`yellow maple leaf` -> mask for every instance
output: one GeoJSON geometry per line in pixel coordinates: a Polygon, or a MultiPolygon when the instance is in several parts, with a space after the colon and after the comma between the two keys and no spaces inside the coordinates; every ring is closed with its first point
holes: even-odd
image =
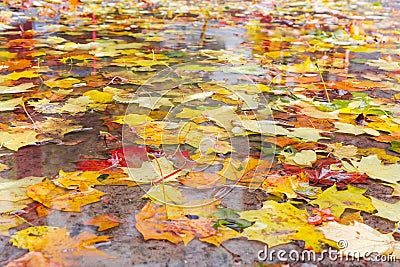
{"type": "Polygon", "coordinates": [[[9,80],[17,80],[21,78],[32,78],[39,77],[39,73],[34,71],[29,70],[31,71],[14,72],[11,73],[5,76],[6,79],[9,80]]]}
{"type": "Polygon", "coordinates": [[[294,240],[302,239],[304,237],[298,234],[300,230],[306,229],[309,235],[307,239],[303,240],[307,243],[304,245],[317,251],[321,251],[321,247],[319,243],[320,233],[314,229],[309,229],[309,225],[307,221],[308,213],[306,210],[301,210],[288,203],[278,203],[272,200],[263,202],[263,207],[258,210],[239,211],[240,218],[253,222],[255,222],[251,227],[245,228],[242,234],[250,240],[257,240],[265,243],[272,247],[277,245],[289,243],[294,240]]]}
{"type": "Polygon", "coordinates": [[[79,80],[75,78],[67,78],[63,79],[53,79],[45,81],[45,83],[48,87],[53,88],[57,87],[58,88],[70,88],[75,84],[80,83],[80,80],[79,80]]]}
{"type": "Polygon", "coordinates": [[[0,104],[0,111],[7,111],[14,110],[17,106],[22,104],[23,102],[22,98],[15,98],[4,101],[1,101],[0,104]]]}
{"type": "Polygon", "coordinates": [[[31,198],[41,203],[46,207],[58,210],[66,211],[70,211],[81,212],[80,207],[85,205],[99,201],[101,196],[103,196],[105,193],[95,189],[89,187],[82,182],[78,190],[70,190],[60,187],[56,185],[52,182],[47,179],[43,182],[38,184],[32,185],[27,188],[27,195],[31,198]]]}
{"type": "Polygon", "coordinates": [[[39,133],[33,130],[26,130],[22,132],[11,133],[5,132],[0,132],[0,146],[2,146],[8,148],[8,149],[16,151],[21,147],[33,144],[38,141],[36,137],[39,133]]]}
{"type": "Polygon", "coordinates": [[[83,92],[83,96],[89,96],[91,100],[97,103],[108,103],[113,102],[113,94],[107,92],[103,92],[96,90],[91,90],[84,93],[83,92]]]}
{"type": "Polygon", "coordinates": [[[316,199],[310,202],[310,204],[319,206],[319,208],[330,208],[334,216],[339,217],[345,210],[347,208],[369,212],[373,212],[375,209],[372,204],[370,199],[362,195],[368,190],[355,187],[348,185],[346,190],[337,190],[336,186],[335,184],[318,195],[316,199]]]}

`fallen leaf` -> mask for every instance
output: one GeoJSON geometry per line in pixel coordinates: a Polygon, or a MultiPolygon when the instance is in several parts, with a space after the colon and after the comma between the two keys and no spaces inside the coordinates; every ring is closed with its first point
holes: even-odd
{"type": "Polygon", "coordinates": [[[60,108],[59,109],[60,112],[65,113],[69,113],[73,115],[74,115],[80,112],[84,112],[87,110],[87,106],[91,103],[90,97],[88,96],[79,96],[81,97],[73,98],[69,98],[65,104],[65,105],[60,108]]]}
{"type": "Polygon", "coordinates": [[[0,111],[7,111],[14,110],[18,105],[22,105],[23,101],[22,102],[22,98],[14,98],[9,100],[3,101],[0,102],[0,111]]]}
{"type": "Polygon", "coordinates": [[[356,146],[350,145],[344,145],[341,143],[335,143],[333,144],[328,144],[329,149],[335,157],[336,157],[340,159],[347,158],[352,158],[356,156],[358,151],[358,149],[356,146]]]}
{"type": "Polygon", "coordinates": [[[379,212],[374,214],[374,216],[382,217],[391,221],[397,222],[400,221],[400,215],[398,211],[399,211],[400,205],[400,201],[397,202],[392,204],[378,199],[371,196],[372,204],[376,209],[379,212]]]}
{"type": "Polygon", "coordinates": [[[177,178],[183,185],[196,188],[201,189],[213,188],[217,186],[224,185],[226,181],[226,178],[221,176],[217,174],[202,172],[189,172],[186,176],[177,178]]]}
{"type": "Polygon", "coordinates": [[[9,80],[19,80],[21,78],[35,78],[40,76],[38,72],[32,71],[23,71],[21,72],[13,72],[5,76],[6,79],[9,80]]]}
{"type": "Polygon", "coordinates": [[[368,148],[362,149],[364,148],[358,148],[358,154],[362,156],[367,156],[376,155],[384,163],[396,163],[400,161],[400,157],[393,156],[388,154],[387,153],[385,149],[376,148],[374,147],[370,147],[372,148],[368,148]]]}
{"type": "Polygon", "coordinates": [[[95,248],[95,243],[109,242],[110,236],[97,236],[91,233],[83,232],[71,238],[66,228],[62,228],[43,226],[36,226],[20,231],[13,235],[11,241],[15,246],[27,248],[31,251],[41,252],[44,257],[54,266],[70,266],[77,265],[82,259],[82,257],[104,257],[113,258],[95,248]]]}
{"type": "Polygon", "coordinates": [[[34,267],[32,266],[39,267],[61,267],[61,265],[59,264],[50,262],[41,252],[29,252],[17,258],[12,260],[6,265],[4,266],[9,267],[25,267],[23,266],[30,267],[34,267]]]}
{"type": "Polygon", "coordinates": [[[335,122],[335,128],[337,128],[336,132],[353,134],[354,135],[368,134],[374,136],[379,136],[380,134],[379,132],[373,129],[368,127],[350,124],[349,123],[335,122]]]}
{"type": "Polygon", "coordinates": [[[112,121],[121,124],[126,124],[130,126],[136,126],[147,122],[148,121],[152,121],[153,119],[146,115],[142,114],[126,114],[128,115],[116,117],[118,118],[117,119],[112,121]]]}
{"type": "Polygon", "coordinates": [[[81,82],[79,79],[73,78],[67,78],[63,79],[53,79],[45,81],[45,85],[46,85],[51,88],[64,88],[62,89],[72,88],[74,84],[77,84],[81,82]]]}
{"type": "Polygon", "coordinates": [[[121,222],[121,220],[113,215],[104,214],[99,216],[98,216],[82,223],[82,224],[87,225],[91,225],[96,226],[99,228],[96,230],[100,231],[102,231],[118,226],[121,222]]]}
{"type": "Polygon", "coordinates": [[[293,154],[286,152],[281,152],[281,154],[284,158],[285,163],[301,166],[310,166],[317,161],[317,156],[315,152],[316,151],[310,150],[301,150],[303,151],[293,154]]]}
{"type": "Polygon", "coordinates": [[[363,218],[360,211],[352,213],[343,216],[341,217],[339,222],[342,224],[346,225],[350,225],[354,223],[354,221],[356,221],[362,223],[363,223],[363,218]]]}
{"type": "Polygon", "coordinates": [[[241,218],[249,221],[256,222],[251,227],[245,228],[242,235],[246,237],[250,240],[257,240],[267,244],[270,248],[281,244],[285,244],[297,239],[300,229],[308,229],[309,231],[305,246],[316,251],[321,251],[321,247],[318,240],[324,236],[316,230],[310,229],[307,221],[308,213],[304,210],[300,210],[288,203],[278,203],[274,201],[265,201],[261,209],[257,210],[251,210],[239,212],[241,218]]]}
{"type": "Polygon", "coordinates": [[[34,200],[40,202],[45,206],[52,209],[64,211],[70,211],[79,212],[81,211],[80,207],[85,205],[99,201],[101,196],[103,196],[105,193],[95,189],[89,187],[82,182],[78,190],[70,190],[57,186],[52,182],[47,179],[44,182],[27,187],[27,195],[34,200]]]}
{"type": "Polygon", "coordinates": [[[141,168],[121,168],[129,175],[129,179],[135,182],[140,183],[148,183],[155,182],[169,175],[169,177],[162,180],[165,182],[176,181],[176,178],[184,172],[180,171],[176,171],[172,163],[165,157],[161,157],[150,161],[143,161],[141,168]]]}
{"type": "Polygon", "coordinates": [[[22,224],[26,222],[23,218],[11,215],[4,214],[0,214],[0,236],[9,236],[9,234],[8,230],[22,224]]]}
{"type": "Polygon", "coordinates": [[[171,204],[175,205],[185,203],[183,202],[187,199],[186,198],[181,191],[177,188],[170,185],[169,185],[159,184],[161,185],[156,185],[151,187],[143,197],[149,198],[154,202],[158,204],[171,204]]]}
{"type": "Polygon", "coordinates": [[[317,196],[317,199],[311,201],[310,204],[313,205],[317,205],[321,208],[330,208],[334,216],[339,217],[344,212],[346,208],[365,211],[370,213],[374,211],[375,209],[372,204],[370,199],[362,195],[368,190],[366,189],[362,189],[348,185],[346,190],[342,190],[338,191],[335,184],[327,189],[317,196]]]}
{"type": "Polygon", "coordinates": [[[400,164],[391,164],[383,165],[380,159],[378,159],[377,155],[372,155],[367,157],[362,157],[361,161],[350,160],[351,164],[343,161],[343,168],[350,171],[355,171],[367,174],[370,178],[374,179],[378,179],[384,181],[388,183],[395,183],[400,181],[400,164]]]}
{"type": "Polygon", "coordinates": [[[113,102],[113,94],[111,94],[107,92],[103,92],[95,90],[91,90],[84,93],[83,92],[83,96],[89,96],[91,100],[97,103],[108,103],[113,102]]]}
{"type": "Polygon", "coordinates": [[[343,225],[336,222],[329,222],[325,225],[317,229],[323,232],[326,238],[343,245],[339,250],[340,255],[353,255],[357,258],[367,257],[371,255],[371,253],[377,253],[380,255],[390,255],[394,250],[394,245],[398,243],[393,237],[391,233],[387,234],[383,234],[369,226],[365,224],[354,221],[354,223],[350,225],[343,225]]]}
{"type": "Polygon", "coordinates": [[[321,139],[329,139],[328,137],[324,137],[320,135],[322,133],[326,131],[319,130],[314,128],[293,128],[295,129],[290,129],[291,131],[286,135],[289,137],[295,137],[303,139],[305,141],[311,141],[316,142],[321,139]]]}
{"type": "Polygon", "coordinates": [[[36,86],[32,83],[24,83],[19,85],[13,86],[0,86],[0,94],[7,94],[20,93],[24,93],[30,91],[31,87],[32,88],[36,86]]]}
{"type": "Polygon", "coordinates": [[[194,237],[203,238],[209,237],[217,234],[217,231],[213,228],[211,219],[200,217],[196,219],[189,219],[186,217],[176,218],[172,220],[168,220],[166,213],[166,207],[158,207],[148,202],[139,213],[135,215],[136,221],[136,227],[143,236],[145,240],[152,239],[167,240],[175,244],[182,242],[186,244],[190,242],[194,237]]]}
{"type": "Polygon", "coordinates": [[[39,183],[43,180],[43,177],[27,177],[17,180],[8,180],[10,181],[0,183],[0,213],[11,212],[17,210],[21,210],[27,207],[30,203],[34,202],[26,195],[26,188],[31,185],[39,183]]]}
{"type": "Polygon", "coordinates": [[[206,242],[214,245],[218,247],[225,241],[231,239],[241,237],[241,234],[236,231],[231,229],[227,227],[219,227],[216,234],[209,237],[199,238],[200,241],[206,242]]]}
{"type": "Polygon", "coordinates": [[[287,176],[273,175],[268,175],[261,185],[262,189],[268,193],[281,193],[285,194],[287,198],[297,198],[298,194],[302,195],[306,195],[310,197],[310,193],[313,195],[320,193],[318,189],[314,188],[309,185],[309,181],[307,175],[303,175],[298,175],[287,176]]]}
{"type": "Polygon", "coordinates": [[[60,228],[57,227],[47,226],[33,226],[19,231],[13,235],[12,236],[9,242],[13,244],[12,245],[23,249],[34,250],[38,240],[44,235],[48,233],[56,230],[60,228]]]}
{"type": "Polygon", "coordinates": [[[34,144],[38,141],[37,136],[40,134],[36,131],[32,130],[26,130],[22,132],[11,133],[5,132],[0,132],[0,145],[14,151],[16,151],[20,148],[25,146],[34,144]]]}

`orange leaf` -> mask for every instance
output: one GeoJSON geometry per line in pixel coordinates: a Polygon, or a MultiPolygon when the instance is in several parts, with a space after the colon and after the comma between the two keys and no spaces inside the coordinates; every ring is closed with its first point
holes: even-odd
{"type": "Polygon", "coordinates": [[[87,232],[83,232],[72,238],[70,237],[65,228],[63,228],[52,231],[38,239],[34,250],[42,252],[47,259],[57,264],[62,264],[62,266],[69,266],[76,265],[79,258],[85,256],[100,257],[98,256],[107,257],[112,257],[95,248],[94,244],[102,242],[108,242],[110,237],[111,236],[100,236],[87,232]]]}
{"type": "Polygon", "coordinates": [[[99,216],[98,216],[89,220],[85,222],[82,223],[85,225],[89,225],[98,226],[98,231],[103,231],[117,226],[121,223],[120,219],[114,216],[106,214],[104,214],[99,216]]]}
{"type": "Polygon", "coordinates": [[[217,174],[201,172],[189,172],[186,177],[180,177],[178,180],[183,184],[187,186],[202,189],[213,188],[217,186],[225,184],[226,180],[226,178],[221,176],[217,174]]]}
{"type": "Polygon", "coordinates": [[[20,60],[16,60],[8,61],[7,64],[9,66],[7,70],[9,71],[20,70],[27,68],[31,66],[31,61],[26,59],[18,59],[20,60]]]}
{"type": "Polygon", "coordinates": [[[20,257],[15,259],[8,263],[5,267],[62,267],[62,265],[57,263],[53,263],[48,260],[44,256],[41,252],[30,252],[25,254],[20,257]]]}
{"type": "Polygon", "coordinates": [[[196,219],[191,219],[184,217],[168,220],[166,213],[165,207],[158,207],[148,202],[140,212],[135,216],[136,220],[136,227],[142,234],[145,240],[152,239],[167,240],[175,244],[182,242],[186,245],[189,242],[195,237],[204,238],[217,234],[217,231],[213,228],[211,219],[200,217],[196,219]]]}
{"type": "Polygon", "coordinates": [[[91,203],[99,201],[101,196],[103,196],[105,193],[95,189],[89,187],[85,184],[81,183],[79,190],[69,190],[62,187],[57,186],[52,182],[47,179],[44,182],[27,187],[27,195],[31,198],[41,203],[46,207],[58,210],[66,211],[70,211],[81,212],[80,207],[91,203]]]}
{"type": "Polygon", "coordinates": [[[39,218],[47,216],[51,213],[51,210],[42,205],[38,205],[40,206],[36,207],[36,211],[39,218]]]}
{"type": "Polygon", "coordinates": [[[285,137],[278,136],[280,137],[278,137],[266,137],[268,138],[264,139],[264,142],[272,143],[280,147],[283,147],[297,143],[299,142],[291,138],[285,137]]]}

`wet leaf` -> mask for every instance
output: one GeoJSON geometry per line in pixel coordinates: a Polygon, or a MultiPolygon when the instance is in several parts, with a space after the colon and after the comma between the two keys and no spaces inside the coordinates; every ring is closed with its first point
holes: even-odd
{"type": "Polygon", "coordinates": [[[303,151],[293,154],[292,154],[285,152],[281,152],[281,155],[284,156],[284,161],[289,164],[301,166],[310,166],[317,161],[317,154],[312,150],[301,150],[303,151]]]}
{"type": "Polygon", "coordinates": [[[10,100],[2,101],[0,103],[0,111],[7,111],[14,110],[16,107],[17,106],[22,104],[23,103],[22,98],[15,98],[10,100]]]}
{"type": "Polygon", "coordinates": [[[9,236],[9,234],[8,230],[22,224],[26,222],[23,218],[11,215],[1,214],[0,215],[0,236],[9,236]]]}
{"type": "Polygon", "coordinates": [[[36,131],[32,130],[24,130],[26,131],[12,133],[4,132],[0,132],[0,142],[1,146],[5,147],[11,150],[17,151],[20,148],[25,146],[34,144],[38,141],[37,136],[40,134],[36,131]]]}
{"type": "Polygon", "coordinates": [[[281,193],[285,194],[287,198],[297,198],[298,194],[303,195],[310,197],[314,196],[319,192],[318,188],[310,187],[309,182],[307,175],[300,174],[298,175],[286,176],[274,175],[270,175],[266,178],[262,184],[262,189],[269,193],[281,193]]]}
{"type": "Polygon", "coordinates": [[[354,135],[368,134],[374,136],[379,136],[380,134],[379,132],[371,128],[355,125],[350,124],[346,123],[339,122],[335,122],[335,128],[337,128],[336,132],[353,134],[354,135]]]}
{"type": "Polygon", "coordinates": [[[45,81],[45,83],[48,87],[53,88],[64,88],[62,89],[72,88],[74,84],[76,84],[80,83],[80,80],[75,78],[67,78],[63,79],[54,79],[45,81]]]}
{"type": "Polygon", "coordinates": [[[323,159],[318,159],[311,169],[307,168],[302,168],[297,166],[289,165],[284,164],[285,173],[290,175],[295,174],[297,175],[302,173],[307,176],[311,184],[332,185],[335,184],[340,188],[341,188],[348,184],[359,183],[368,184],[367,180],[368,176],[363,173],[353,172],[348,172],[341,169],[341,162],[337,160],[330,158],[323,159]]]}
{"type": "Polygon", "coordinates": [[[114,216],[108,214],[104,214],[99,216],[98,216],[82,223],[82,224],[87,225],[91,225],[96,226],[99,228],[96,230],[100,231],[102,231],[118,226],[121,222],[122,221],[118,218],[114,216]]]}
{"type": "Polygon", "coordinates": [[[95,90],[91,90],[84,93],[83,96],[89,96],[92,101],[99,103],[109,103],[113,101],[113,94],[111,94],[107,92],[103,92],[95,90]]]}
{"type": "Polygon", "coordinates": [[[398,242],[394,240],[392,234],[383,234],[369,226],[365,224],[354,221],[354,223],[350,225],[343,225],[336,222],[330,222],[326,225],[319,228],[324,234],[327,239],[337,242],[342,241],[345,245],[340,251],[340,255],[371,255],[365,253],[377,253],[381,255],[389,255],[393,253],[394,247],[398,242]]]}
{"type": "Polygon", "coordinates": [[[179,189],[173,186],[161,184],[160,185],[156,185],[151,187],[143,197],[148,198],[149,198],[154,202],[158,204],[168,203],[171,204],[182,204],[185,200],[186,198],[179,189]]]}
{"type": "Polygon", "coordinates": [[[4,94],[17,93],[28,92],[32,88],[36,86],[32,83],[22,83],[22,84],[14,86],[0,86],[0,94],[4,94]]]}
{"type": "Polygon", "coordinates": [[[380,159],[378,159],[377,155],[372,155],[367,157],[363,157],[360,161],[351,160],[351,166],[349,163],[343,162],[343,168],[347,170],[360,172],[362,173],[366,173],[369,177],[373,179],[378,179],[390,183],[395,183],[400,180],[400,164],[391,164],[383,165],[380,159]]]}
{"type": "Polygon", "coordinates": [[[59,266],[61,265],[52,263],[48,260],[45,257],[41,252],[29,252],[11,261],[6,265],[4,266],[9,267],[17,267],[26,266],[45,267],[61,267],[59,266]]]}
{"type": "Polygon", "coordinates": [[[40,76],[39,73],[31,70],[27,71],[17,72],[13,72],[5,76],[6,79],[9,80],[18,80],[22,78],[35,78],[40,76]]]}
{"type": "Polygon", "coordinates": [[[34,226],[27,228],[24,230],[19,231],[13,235],[12,236],[10,240],[10,243],[19,248],[31,250],[34,250],[38,241],[40,238],[48,233],[56,230],[60,228],[57,227],[47,226],[34,226]]]}
{"type": "Polygon", "coordinates": [[[27,196],[26,188],[31,185],[39,183],[42,181],[43,177],[26,177],[20,180],[2,181],[0,184],[0,213],[4,213],[13,211],[17,210],[21,210],[27,207],[30,203],[34,202],[27,196]]]}
{"type": "Polygon", "coordinates": [[[400,221],[400,215],[398,211],[399,211],[400,205],[400,201],[397,202],[392,204],[378,199],[371,196],[372,204],[376,209],[379,212],[373,215],[384,218],[393,221],[397,222],[400,221]]]}
{"type": "Polygon", "coordinates": [[[391,140],[391,147],[388,149],[395,152],[400,153],[400,141],[393,140],[392,142],[391,140]]]}
{"type": "Polygon", "coordinates": [[[217,174],[201,172],[190,172],[184,177],[177,178],[183,185],[200,189],[213,188],[220,185],[224,185],[226,182],[226,178],[221,176],[217,174]]]}
{"type": "Polygon", "coordinates": [[[74,98],[70,98],[65,104],[65,105],[60,108],[59,111],[65,113],[69,113],[73,115],[74,115],[80,112],[84,112],[87,110],[87,106],[91,103],[90,97],[88,96],[79,96],[81,97],[74,98]]]}
{"type": "Polygon", "coordinates": [[[362,195],[368,190],[366,189],[362,189],[348,185],[346,190],[337,191],[336,184],[327,189],[317,196],[317,199],[311,201],[310,204],[317,205],[321,208],[330,208],[334,216],[339,217],[344,212],[346,208],[365,211],[366,212],[373,212],[375,209],[372,204],[370,199],[362,195]]]}
{"type": "Polygon", "coordinates": [[[36,227],[31,227],[18,232],[12,237],[11,241],[15,246],[27,248],[31,251],[41,252],[44,257],[52,264],[55,266],[76,265],[81,259],[82,256],[89,257],[87,256],[96,257],[111,257],[106,254],[96,249],[94,245],[97,243],[108,242],[111,236],[97,236],[87,232],[83,232],[78,235],[71,238],[69,234],[66,230],[66,228],[62,228],[42,226],[38,226],[36,227]]]}
{"type": "Polygon", "coordinates": [[[274,201],[267,201],[263,203],[263,207],[259,210],[255,210],[243,211],[239,213],[241,218],[256,223],[248,228],[244,229],[243,236],[247,237],[250,240],[257,240],[265,243],[271,247],[282,244],[288,243],[294,240],[297,240],[300,230],[309,229],[308,237],[306,241],[306,246],[318,251],[322,250],[318,241],[322,236],[318,231],[307,228],[310,227],[307,222],[308,214],[305,210],[300,210],[288,203],[278,203],[274,201]]]}
{"type": "Polygon", "coordinates": [[[169,175],[169,177],[165,178],[164,182],[176,181],[176,179],[183,171],[176,171],[172,163],[165,157],[161,157],[150,161],[143,161],[141,168],[122,168],[124,172],[128,174],[130,179],[138,183],[146,183],[155,182],[165,177],[169,175]]]}
{"type": "Polygon", "coordinates": [[[213,228],[211,219],[201,217],[197,219],[189,219],[186,217],[177,218],[172,220],[168,220],[166,213],[166,207],[158,207],[148,202],[139,213],[135,216],[136,220],[136,227],[143,236],[145,240],[152,239],[167,240],[175,244],[182,242],[186,245],[188,243],[195,237],[204,238],[216,235],[217,231],[213,228]]]}
{"type": "Polygon", "coordinates": [[[27,188],[27,195],[34,200],[40,202],[45,206],[49,208],[64,211],[69,211],[80,212],[82,206],[95,202],[99,201],[100,199],[105,193],[95,189],[89,187],[85,184],[81,183],[78,190],[70,190],[57,186],[52,182],[47,179],[43,182],[38,184],[32,185],[27,188]]]}
{"type": "Polygon", "coordinates": [[[224,227],[220,227],[219,226],[218,231],[216,234],[209,237],[199,238],[199,240],[212,244],[218,247],[225,241],[228,240],[235,238],[237,238],[241,236],[241,234],[236,231],[231,229],[232,228],[224,227]]]}

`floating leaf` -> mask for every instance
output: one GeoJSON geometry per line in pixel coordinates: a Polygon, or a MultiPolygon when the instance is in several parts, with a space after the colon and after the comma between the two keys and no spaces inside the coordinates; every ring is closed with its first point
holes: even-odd
{"type": "Polygon", "coordinates": [[[82,223],[82,224],[87,225],[91,225],[96,226],[98,227],[98,231],[102,231],[118,226],[121,222],[121,220],[114,216],[106,214],[104,214],[99,216],[98,216],[82,223]]]}
{"type": "Polygon", "coordinates": [[[27,207],[30,203],[34,202],[26,195],[26,188],[31,185],[39,183],[43,180],[43,177],[26,177],[19,180],[10,180],[6,182],[0,182],[0,213],[4,213],[13,211],[17,210],[21,210],[27,207]]]}
{"type": "Polygon", "coordinates": [[[14,72],[11,73],[5,76],[6,79],[11,80],[19,80],[21,78],[35,78],[40,76],[38,72],[33,71],[29,70],[31,71],[14,72]]]}
{"type": "Polygon", "coordinates": [[[33,130],[25,130],[25,131],[13,133],[4,132],[0,132],[0,145],[7,148],[11,150],[17,151],[20,148],[25,146],[34,144],[38,141],[37,138],[38,132],[33,130]]]}
{"type": "Polygon", "coordinates": [[[61,88],[65,89],[68,88],[72,88],[74,84],[77,84],[81,82],[79,79],[73,78],[66,78],[64,79],[54,79],[45,81],[45,83],[48,87],[53,88],[61,88]]]}
{"type": "Polygon", "coordinates": [[[186,217],[177,218],[172,220],[169,220],[166,215],[165,207],[158,207],[148,202],[139,213],[135,216],[136,220],[136,227],[143,236],[145,240],[152,239],[156,239],[167,240],[175,244],[182,242],[186,244],[191,241],[195,237],[204,238],[216,235],[217,231],[213,228],[211,219],[201,217],[196,219],[190,219],[186,217]]]}
{"type": "Polygon", "coordinates": [[[32,88],[36,86],[32,83],[25,83],[15,86],[0,86],[0,94],[21,93],[30,91],[31,87],[32,88]]]}
{"type": "Polygon", "coordinates": [[[46,180],[43,182],[38,184],[32,185],[27,188],[27,195],[31,198],[41,203],[48,208],[65,211],[70,211],[79,212],[81,211],[80,207],[91,203],[99,201],[101,196],[103,196],[105,193],[92,188],[87,187],[84,183],[81,183],[79,190],[70,190],[57,186],[53,182],[46,180]]]}
{"type": "Polygon", "coordinates": [[[297,234],[305,229],[309,229],[308,237],[306,241],[306,247],[310,247],[317,251],[322,251],[318,240],[322,238],[322,236],[318,231],[310,229],[307,222],[308,214],[305,210],[300,210],[288,203],[278,203],[274,201],[265,201],[261,209],[257,210],[252,210],[239,212],[241,218],[249,221],[256,222],[250,227],[244,229],[243,236],[246,236],[250,240],[257,240],[265,243],[272,247],[277,245],[289,243],[294,240],[300,239],[297,234]]]}
{"type": "Polygon", "coordinates": [[[31,251],[41,252],[42,254],[51,264],[50,266],[64,266],[77,265],[82,256],[103,257],[111,257],[95,248],[96,243],[108,242],[111,236],[97,236],[91,233],[86,232],[82,232],[72,238],[66,230],[66,228],[62,228],[43,226],[38,226],[36,227],[31,227],[18,232],[12,237],[11,241],[15,246],[27,248],[31,251]]]}

